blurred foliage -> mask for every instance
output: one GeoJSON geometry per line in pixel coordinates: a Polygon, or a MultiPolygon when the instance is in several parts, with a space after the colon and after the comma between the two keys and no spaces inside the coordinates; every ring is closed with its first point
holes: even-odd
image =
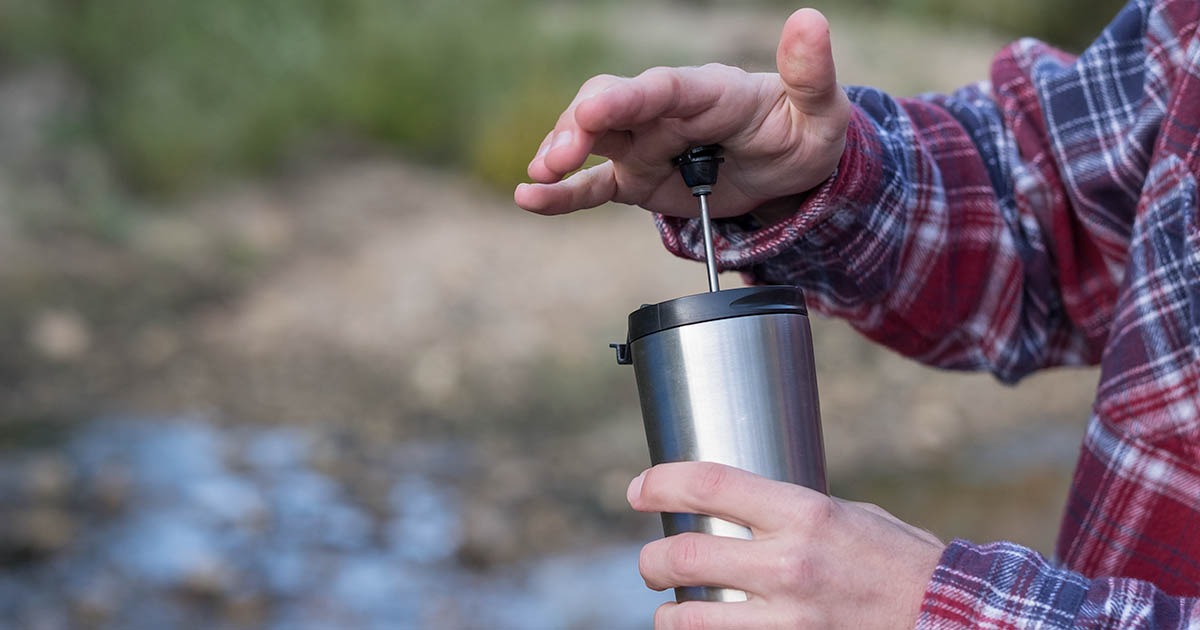
{"type": "MultiPolygon", "coordinates": [[[[384,142],[420,159],[463,167],[503,188],[523,179],[525,163],[547,126],[583,79],[597,72],[628,70],[597,33],[563,32],[561,25],[550,29],[545,10],[554,0],[475,0],[469,3],[432,0],[113,0],[0,0],[0,64],[47,56],[63,61],[81,77],[88,89],[88,120],[82,131],[106,149],[124,179],[141,191],[169,192],[185,188],[212,175],[271,166],[295,144],[329,132],[384,142]]],[[[1118,0],[1017,0],[1001,3],[978,0],[854,0],[827,5],[829,10],[864,9],[945,21],[967,21],[1014,34],[1038,36],[1076,50],[1092,38],[1122,3],[1118,0]]],[[[789,0],[766,0],[798,6],[789,0]]]]}
{"type": "MultiPolygon", "coordinates": [[[[992,0],[840,0],[836,2],[812,1],[817,7],[832,10],[851,8],[876,10],[946,23],[969,23],[1015,37],[1034,37],[1074,52],[1081,52],[1112,19],[1125,4],[1127,0],[1010,0],[1006,2],[996,2],[992,0]]],[[[791,0],[777,0],[780,4],[795,5],[791,0]]]]}
{"type": "Polygon", "coordinates": [[[466,3],[431,0],[178,0],[85,2],[77,0],[0,0],[0,61],[50,56],[63,60],[81,76],[89,90],[90,131],[111,154],[124,178],[140,190],[170,193],[213,174],[269,166],[297,142],[319,133],[348,133],[394,145],[421,159],[467,166],[490,181],[506,185],[519,178],[543,128],[582,79],[594,72],[608,55],[597,38],[575,33],[548,33],[538,28],[536,0],[476,0],[466,3]]]}

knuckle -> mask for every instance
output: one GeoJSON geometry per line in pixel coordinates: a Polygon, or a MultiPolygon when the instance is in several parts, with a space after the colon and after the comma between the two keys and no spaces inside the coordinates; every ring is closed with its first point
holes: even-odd
{"type": "Polygon", "coordinates": [[[620,78],[615,75],[609,74],[598,74],[585,81],[583,85],[583,89],[586,90],[598,88],[602,88],[618,80],[620,78]]]}
{"type": "Polygon", "coordinates": [[[891,516],[884,508],[876,504],[867,502],[857,502],[849,504],[860,509],[877,515],[886,516],[891,516]]]}
{"type": "Polygon", "coordinates": [[[555,125],[555,129],[550,132],[553,134],[565,128],[572,126],[574,123],[575,109],[574,104],[560,113],[555,125]]]}
{"type": "Polygon", "coordinates": [[[744,74],[743,70],[734,66],[715,62],[710,62],[700,66],[700,70],[713,73],[717,73],[725,75],[739,75],[744,74]]]}
{"type": "Polygon", "coordinates": [[[696,478],[694,490],[697,496],[703,498],[717,495],[726,490],[729,483],[729,469],[723,466],[709,463],[704,463],[700,474],[696,478]]]}
{"type": "Polygon", "coordinates": [[[641,73],[641,77],[647,78],[656,77],[672,76],[676,71],[676,69],[665,66],[655,66],[645,70],[641,73]]]}
{"type": "Polygon", "coordinates": [[[638,78],[650,82],[660,82],[671,88],[680,88],[680,79],[681,69],[663,66],[658,66],[647,69],[638,78]]]}
{"type": "Polygon", "coordinates": [[[655,88],[673,96],[673,100],[677,100],[678,95],[683,88],[679,69],[666,67],[655,67],[644,71],[639,78],[655,88]]]}
{"type": "Polygon", "coordinates": [[[816,561],[803,547],[796,547],[779,556],[779,565],[776,569],[775,573],[780,581],[780,585],[785,592],[800,594],[811,592],[821,579],[820,570],[816,561]]]}
{"type": "Polygon", "coordinates": [[[685,602],[678,604],[666,604],[658,608],[655,613],[654,626],[657,630],[706,630],[709,626],[701,608],[694,602],[685,602]]]}
{"type": "Polygon", "coordinates": [[[805,97],[812,98],[823,96],[829,92],[829,86],[806,84],[800,84],[798,85],[792,85],[788,87],[795,92],[805,97]]]}
{"type": "Polygon", "coordinates": [[[667,568],[671,576],[682,582],[686,582],[697,574],[702,561],[698,535],[685,533],[672,537],[667,552],[667,568]]]}
{"type": "Polygon", "coordinates": [[[812,523],[815,527],[820,528],[829,524],[836,519],[840,507],[835,500],[825,495],[821,495],[813,503],[811,510],[811,515],[812,523]]]}
{"type": "Polygon", "coordinates": [[[817,533],[825,530],[836,520],[839,508],[835,500],[825,495],[819,495],[811,498],[806,497],[795,502],[794,506],[793,523],[801,532],[810,533],[817,533]]]}

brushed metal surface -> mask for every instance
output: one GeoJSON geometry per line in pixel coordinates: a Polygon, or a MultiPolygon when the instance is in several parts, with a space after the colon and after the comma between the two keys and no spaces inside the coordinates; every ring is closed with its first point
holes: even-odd
{"type": "MultiPolygon", "coordinates": [[[[810,330],[807,317],[797,314],[763,314],[704,322],[661,331],[633,341],[630,347],[652,463],[702,461],[723,463],[777,480],[795,483],[827,493],[823,446],[810,330]]],[[[704,515],[662,514],[666,536],[689,530],[750,540],[751,532],[745,527],[704,515]]],[[[742,601],[746,594],[736,590],[699,586],[676,589],[677,600],[742,601]]]]}

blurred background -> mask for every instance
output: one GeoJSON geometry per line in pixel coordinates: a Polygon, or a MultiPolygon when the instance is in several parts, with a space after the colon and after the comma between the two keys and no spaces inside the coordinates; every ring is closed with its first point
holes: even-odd
{"type": "MultiPolygon", "coordinates": [[[[631,370],[616,365],[607,344],[625,337],[625,315],[639,305],[705,290],[703,269],[664,253],[647,215],[633,208],[607,207],[552,219],[523,214],[510,199],[538,142],[582,81],[598,71],[633,74],[648,66],[716,61],[771,71],[778,30],[794,6],[782,2],[478,0],[471,2],[340,0],[0,1],[0,619],[14,627],[646,627],[661,596],[644,589],[635,571],[638,547],[659,533],[658,518],[629,512],[624,487],[648,462],[631,370]]],[[[838,321],[813,321],[831,482],[837,496],[873,502],[945,538],[1013,539],[1049,554],[1097,376],[1092,370],[1056,370],[1005,389],[987,376],[939,373],[869,345],[838,321]]],[[[991,55],[1017,35],[1035,35],[1077,52],[1113,16],[1119,1],[857,0],[815,3],[831,17],[842,83],[877,85],[897,95],[948,89],[985,77],[991,55]]]]}

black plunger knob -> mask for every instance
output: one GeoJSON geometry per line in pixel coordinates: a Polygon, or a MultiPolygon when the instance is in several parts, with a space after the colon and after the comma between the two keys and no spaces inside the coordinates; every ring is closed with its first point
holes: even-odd
{"type": "Polygon", "coordinates": [[[711,144],[692,148],[672,160],[673,165],[679,168],[686,185],[692,190],[693,194],[697,196],[710,193],[712,185],[716,184],[719,164],[723,162],[721,145],[711,144]]]}

